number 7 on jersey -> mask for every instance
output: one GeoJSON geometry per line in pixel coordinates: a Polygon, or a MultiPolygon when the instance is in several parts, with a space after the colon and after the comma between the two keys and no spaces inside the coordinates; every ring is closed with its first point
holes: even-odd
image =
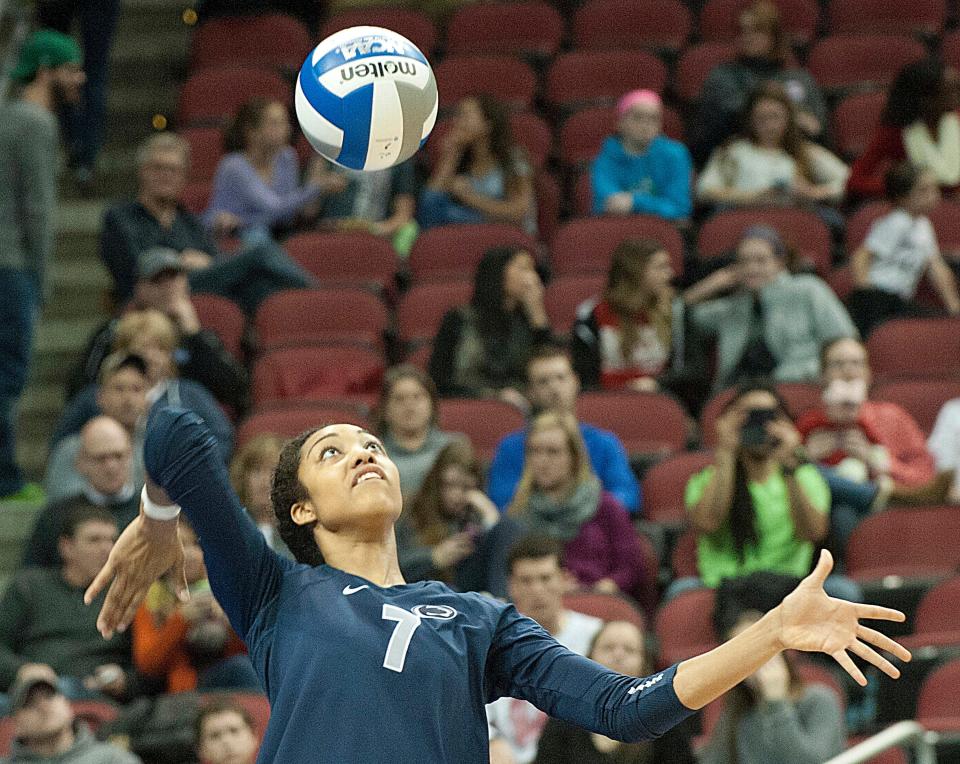
{"type": "Polygon", "coordinates": [[[389,641],[383,663],[383,667],[399,673],[403,671],[405,660],[413,634],[421,623],[421,617],[414,613],[390,604],[384,604],[382,610],[382,620],[396,621],[396,625],[389,641]]]}

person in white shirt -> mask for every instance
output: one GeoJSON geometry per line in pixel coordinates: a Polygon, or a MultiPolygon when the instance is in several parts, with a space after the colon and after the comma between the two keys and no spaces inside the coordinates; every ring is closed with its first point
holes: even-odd
{"type": "Polygon", "coordinates": [[[933,455],[936,462],[937,469],[941,471],[954,471],[953,483],[947,497],[947,501],[954,504],[960,504],[960,398],[956,398],[945,403],[938,414],[934,427],[928,439],[928,448],[933,455]]]}
{"type": "Polygon", "coordinates": [[[917,286],[924,274],[928,274],[947,311],[952,315],[960,314],[960,298],[953,275],[940,252],[935,233],[928,216],[940,202],[940,191],[934,173],[909,162],[903,162],[888,170],[885,180],[888,198],[893,206],[892,211],[872,223],[865,241],[851,256],[851,267],[855,288],[848,299],[849,311],[863,339],[881,322],[895,318],[924,315],[926,311],[914,302],[917,286]]]}
{"type": "MultiPolygon", "coordinates": [[[[528,535],[519,540],[508,555],[508,592],[511,600],[520,613],[535,620],[559,642],[569,649],[582,655],[587,655],[593,640],[604,623],[600,619],[563,608],[562,597],[570,579],[563,568],[561,544],[550,537],[528,535]]],[[[526,701],[505,696],[486,706],[490,737],[490,764],[528,764],[535,759],[539,740],[548,719],[547,715],[526,701]]]]}

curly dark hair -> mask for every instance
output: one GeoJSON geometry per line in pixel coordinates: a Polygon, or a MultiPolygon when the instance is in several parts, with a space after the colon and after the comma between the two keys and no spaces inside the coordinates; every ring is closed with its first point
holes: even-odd
{"type": "Polygon", "coordinates": [[[279,460],[273,475],[271,487],[271,499],[276,517],[278,530],[282,540],[290,550],[297,562],[313,566],[324,564],[324,560],[313,535],[314,522],[304,525],[297,525],[292,519],[290,511],[293,504],[308,499],[308,494],[298,475],[302,457],[301,450],[307,439],[323,427],[318,427],[302,433],[285,444],[280,453],[279,460]]]}

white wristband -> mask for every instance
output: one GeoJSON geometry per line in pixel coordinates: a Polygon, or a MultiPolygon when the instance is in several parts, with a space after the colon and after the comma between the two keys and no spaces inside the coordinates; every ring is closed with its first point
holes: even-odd
{"type": "Polygon", "coordinates": [[[141,493],[144,514],[151,519],[161,521],[168,521],[177,518],[181,510],[181,506],[176,504],[170,505],[161,505],[157,504],[150,499],[147,493],[146,486],[144,486],[141,493]]]}

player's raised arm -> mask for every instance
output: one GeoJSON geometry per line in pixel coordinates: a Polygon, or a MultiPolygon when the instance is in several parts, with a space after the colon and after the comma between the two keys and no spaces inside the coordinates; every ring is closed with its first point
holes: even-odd
{"type": "Polygon", "coordinates": [[[216,443],[201,420],[193,413],[164,407],[151,413],[143,450],[148,480],[148,498],[162,507],[147,514],[142,505],[140,515],[122,532],[106,564],[85,594],[87,603],[109,583],[110,587],[98,620],[98,627],[105,636],[128,626],[152,582],[176,565],[175,578],[183,589],[182,554],[177,536],[177,518],[164,519],[163,505],[179,504],[199,537],[213,591],[238,634],[243,638],[262,606],[277,592],[284,567],[291,564],[273,553],[234,493],[216,443]]]}
{"type": "Polygon", "coordinates": [[[907,661],[911,653],[887,636],[859,623],[861,619],[904,621],[903,613],[883,607],[852,603],[828,597],[821,586],[832,568],[832,557],[824,551],[816,569],[779,605],[753,625],[718,648],[641,680],[614,673],[561,647],[533,623],[508,610],[492,649],[488,666],[492,696],[511,695],[528,700],[552,716],[620,740],[633,741],[655,738],[745,679],[776,654],[786,649],[823,652],[833,657],[860,685],[867,682],[850,657],[853,653],[896,679],[900,671],[874,649],[879,648],[907,661]]]}

